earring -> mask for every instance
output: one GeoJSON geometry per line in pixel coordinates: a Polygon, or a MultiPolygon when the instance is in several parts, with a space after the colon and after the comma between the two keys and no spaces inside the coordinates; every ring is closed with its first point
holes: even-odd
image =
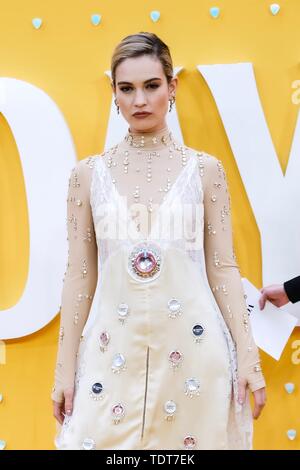
{"type": "Polygon", "coordinates": [[[174,94],[170,100],[169,99],[170,105],[169,112],[171,112],[173,104],[175,103],[175,97],[174,94]]]}
{"type": "Polygon", "coordinates": [[[116,99],[115,97],[114,102],[117,108],[117,113],[119,114],[120,113],[119,106],[117,103],[116,99]]]}

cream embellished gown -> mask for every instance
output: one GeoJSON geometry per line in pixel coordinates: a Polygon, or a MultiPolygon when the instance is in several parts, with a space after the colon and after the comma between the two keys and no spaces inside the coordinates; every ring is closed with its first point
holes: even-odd
{"type": "Polygon", "coordinates": [[[88,157],[78,162],[70,177],[67,204],[69,255],[62,296],[59,342],[52,399],[62,403],[64,389],[75,387],[73,412],[58,429],[55,441],[57,449],[182,449],[249,449],[252,445],[252,420],[249,400],[241,407],[237,401],[237,381],[239,376],[247,380],[252,391],[265,386],[257,348],[253,340],[239,271],[233,251],[229,198],[223,165],[215,157],[180,144],[166,127],[157,132],[142,135],[129,130],[121,142],[102,154],[88,157]]]}

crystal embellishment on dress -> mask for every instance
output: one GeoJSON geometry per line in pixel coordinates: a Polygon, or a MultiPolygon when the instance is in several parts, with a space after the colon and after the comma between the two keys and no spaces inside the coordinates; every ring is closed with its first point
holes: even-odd
{"type": "Polygon", "coordinates": [[[59,339],[60,343],[62,343],[64,336],[64,327],[62,327],[64,326],[60,327],[59,332],[59,339]]]}
{"type": "Polygon", "coordinates": [[[108,332],[106,331],[104,331],[100,333],[100,350],[101,352],[105,352],[107,350],[107,346],[108,346],[110,340],[110,336],[108,332]]]}
{"type": "Polygon", "coordinates": [[[95,441],[93,439],[89,438],[85,438],[83,441],[82,445],[82,449],[87,450],[95,450],[96,446],[95,445],[95,441]]]}
{"type": "Polygon", "coordinates": [[[124,355],[120,354],[122,353],[118,353],[114,356],[113,361],[112,368],[113,372],[118,373],[125,369],[125,365],[126,361],[124,355]]]}
{"type": "Polygon", "coordinates": [[[194,378],[190,378],[185,381],[185,394],[192,398],[193,396],[201,394],[200,393],[200,383],[198,379],[194,378]]]}
{"type": "Polygon", "coordinates": [[[125,414],[125,410],[124,406],[120,403],[118,403],[112,407],[112,415],[114,424],[118,424],[123,418],[125,414]]]}
{"type": "Polygon", "coordinates": [[[165,419],[169,421],[173,420],[174,419],[174,415],[177,409],[177,407],[176,403],[172,400],[169,400],[165,402],[164,407],[163,407],[166,414],[165,419]]]}
{"type": "Polygon", "coordinates": [[[162,143],[165,146],[167,146],[175,143],[172,132],[169,129],[161,130],[161,132],[158,132],[156,136],[150,135],[144,134],[146,135],[141,135],[138,133],[133,133],[128,129],[127,133],[124,138],[124,141],[128,143],[131,147],[138,148],[151,148],[156,147],[157,150],[162,143]]]}
{"type": "Polygon", "coordinates": [[[85,364],[83,363],[81,363],[78,368],[76,372],[75,373],[75,383],[76,389],[78,389],[81,378],[84,376],[85,372],[85,364]]]}
{"type": "Polygon", "coordinates": [[[90,396],[95,400],[99,400],[103,398],[103,386],[101,383],[97,382],[93,384],[90,392],[90,396]]]}
{"type": "Polygon", "coordinates": [[[152,244],[144,243],[142,242],[135,246],[131,251],[128,258],[128,270],[131,276],[135,279],[141,281],[150,281],[158,277],[160,273],[161,269],[161,253],[159,247],[152,244]]]}
{"type": "Polygon", "coordinates": [[[196,442],[197,444],[195,437],[190,435],[187,435],[184,439],[184,445],[185,449],[190,450],[190,449],[194,449],[196,446],[196,442]]]}
{"type": "Polygon", "coordinates": [[[196,343],[200,343],[203,338],[205,330],[203,326],[199,324],[195,324],[192,328],[192,333],[196,343]]]}
{"type": "Polygon", "coordinates": [[[177,350],[172,350],[169,354],[169,361],[173,369],[175,370],[179,367],[182,362],[183,358],[183,356],[181,352],[177,350]]]}
{"type": "Polygon", "coordinates": [[[182,312],[181,307],[181,303],[175,298],[171,298],[168,302],[168,313],[170,318],[176,318],[181,315],[182,312]]]}
{"type": "Polygon", "coordinates": [[[122,324],[124,324],[125,320],[128,316],[129,312],[129,306],[125,303],[120,303],[117,308],[117,311],[119,319],[122,324]]]}

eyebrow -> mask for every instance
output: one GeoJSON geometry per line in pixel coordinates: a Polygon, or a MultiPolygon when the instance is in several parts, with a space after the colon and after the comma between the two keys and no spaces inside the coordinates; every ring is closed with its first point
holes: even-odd
{"type": "MultiPolygon", "coordinates": [[[[144,82],[145,84],[153,80],[160,80],[162,79],[158,77],[154,77],[150,79],[149,79],[144,82]]],[[[132,84],[131,82],[121,81],[117,83],[117,85],[128,84],[132,84]]]]}

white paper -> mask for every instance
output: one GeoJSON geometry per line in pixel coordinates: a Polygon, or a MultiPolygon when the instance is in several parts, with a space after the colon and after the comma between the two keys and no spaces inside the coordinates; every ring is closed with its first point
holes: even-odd
{"type": "Polygon", "coordinates": [[[261,295],[260,291],[247,279],[242,278],[244,291],[247,296],[247,302],[251,325],[254,338],[256,345],[275,359],[279,360],[285,346],[292,332],[298,321],[298,319],[289,313],[283,308],[278,308],[268,301],[267,301],[263,310],[260,310],[259,304],[258,302],[261,295]]]}

